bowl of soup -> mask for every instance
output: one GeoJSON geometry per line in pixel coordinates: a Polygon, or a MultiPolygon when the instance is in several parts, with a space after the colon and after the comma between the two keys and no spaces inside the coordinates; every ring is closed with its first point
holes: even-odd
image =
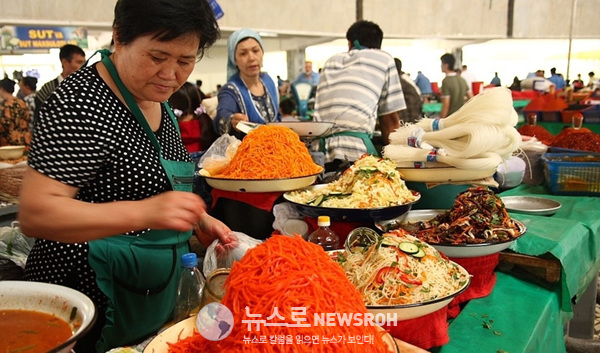
{"type": "Polygon", "coordinates": [[[34,353],[38,352],[69,353],[75,344],[92,326],[96,318],[96,311],[93,302],[84,294],[70,288],[58,285],[38,282],[16,281],[0,281],[0,352],[13,352],[34,353]]]}

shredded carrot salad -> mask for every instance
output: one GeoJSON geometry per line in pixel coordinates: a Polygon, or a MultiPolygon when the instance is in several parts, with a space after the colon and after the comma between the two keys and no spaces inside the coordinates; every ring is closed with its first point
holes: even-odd
{"type": "Polygon", "coordinates": [[[342,268],[336,263],[317,245],[307,242],[298,236],[292,237],[275,235],[256,247],[248,251],[241,261],[234,263],[226,283],[226,293],[221,303],[232,311],[234,324],[231,334],[221,341],[209,341],[197,333],[174,344],[169,344],[171,353],[214,352],[311,352],[318,353],[351,352],[362,353],[389,352],[383,340],[384,331],[375,326],[365,325],[356,325],[356,321],[341,323],[336,320],[336,325],[315,324],[314,315],[322,313],[325,318],[328,313],[356,313],[364,316],[367,312],[360,294],[347,278],[342,268]],[[241,320],[265,320],[268,324],[281,323],[295,324],[302,320],[309,327],[267,326],[263,323],[257,332],[255,323],[251,323],[251,331],[248,323],[241,320]],[[288,342],[270,341],[269,337],[292,337],[288,342]],[[349,337],[370,337],[369,341],[349,342],[349,337]],[[252,338],[258,338],[266,336],[266,343],[249,343],[252,338]],[[338,343],[321,341],[323,337],[341,339],[338,343]],[[298,307],[306,308],[306,312],[299,315],[298,307]],[[321,338],[314,343],[313,337],[321,338]],[[275,312],[276,307],[278,315],[273,316],[275,312]],[[306,342],[304,337],[310,337],[306,342]]]}
{"type": "Polygon", "coordinates": [[[317,174],[322,171],[322,167],[314,163],[307,148],[304,143],[300,141],[299,136],[289,128],[283,126],[263,125],[248,133],[242,141],[230,163],[221,173],[214,176],[215,178],[238,179],[274,179],[299,177],[317,174]]]}

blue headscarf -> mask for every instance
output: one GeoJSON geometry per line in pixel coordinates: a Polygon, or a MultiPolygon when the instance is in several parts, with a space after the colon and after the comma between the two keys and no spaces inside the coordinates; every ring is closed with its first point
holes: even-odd
{"type": "Polygon", "coordinates": [[[243,28],[236,31],[229,36],[228,41],[228,50],[227,73],[227,79],[229,80],[233,76],[240,72],[235,62],[235,53],[238,43],[244,39],[248,38],[252,38],[256,40],[264,51],[264,47],[261,38],[258,33],[253,30],[245,28],[243,28]]]}

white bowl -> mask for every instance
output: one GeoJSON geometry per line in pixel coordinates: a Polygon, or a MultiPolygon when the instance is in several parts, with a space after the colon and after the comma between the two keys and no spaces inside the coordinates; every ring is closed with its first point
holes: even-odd
{"type": "MultiPolygon", "coordinates": [[[[79,338],[88,331],[96,320],[96,311],[93,302],[84,294],[67,287],[51,284],[38,282],[16,281],[0,281],[0,310],[28,310],[42,312],[55,315],[57,317],[62,319],[71,325],[73,332],[72,336],[60,345],[49,351],[49,353],[69,353],[79,338]]],[[[1,340],[2,333],[0,333],[1,340]]]]}
{"type": "Polygon", "coordinates": [[[4,147],[0,147],[0,159],[8,160],[9,159],[16,159],[22,157],[24,152],[25,146],[2,146],[4,147]]]}
{"type": "Polygon", "coordinates": [[[468,280],[458,290],[444,297],[433,299],[427,302],[399,305],[367,305],[367,310],[375,316],[380,315],[387,317],[395,318],[395,320],[391,320],[387,323],[393,325],[392,321],[402,321],[421,317],[432,313],[447,306],[453,299],[468,288],[470,284],[470,276],[466,270],[461,266],[453,262],[468,280]]]}

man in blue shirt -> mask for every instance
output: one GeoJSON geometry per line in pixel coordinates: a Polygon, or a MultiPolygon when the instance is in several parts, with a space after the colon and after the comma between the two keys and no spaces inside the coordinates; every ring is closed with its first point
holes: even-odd
{"type": "Polygon", "coordinates": [[[555,85],[555,89],[559,90],[564,88],[566,84],[564,79],[561,75],[556,73],[556,68],[554,67],[550,69],[551,76],[547,79],[550,81],[555,85]]]}
{"type": "Polygon", "coordinates": [[[293,83],[301,83],[301,82],[310,84],[312,87],[316,87],[318,85],[319,81],[320,75],[312,70],[312,62],[310,61],[306,61],[304,67],[304,72],[303,72],[297,76],[293,83]]]}
{"type": "Polygon", "coordinates": [[[432,91],[430,80],[420,71],[419,70],[417,76],[414,81],[417,86],[421,92],[422,95],[430,94],[434,93],[432,91]]]}

